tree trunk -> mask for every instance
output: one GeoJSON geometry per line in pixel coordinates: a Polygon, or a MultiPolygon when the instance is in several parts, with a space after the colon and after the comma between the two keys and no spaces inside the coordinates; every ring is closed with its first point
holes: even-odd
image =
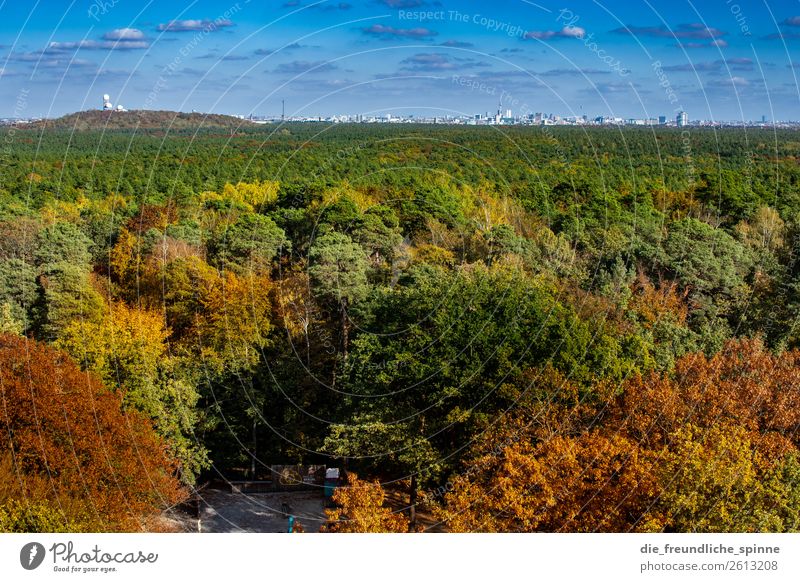
{"type": "Polygon", "coordinates": [[[409,501],[409,532],[413,532],[416,531],[416,514],[417,492],[418,486],[416,473],[411,478],[409,501]]]}
{"type": "Polygon", "coordinates": [[[342,338],[341,347],[342,351],[343,361],[345,363],[347,362],[349,343],[349,320],[346,305],[341,305],[341,313],[342,319],[341,323],[342,329],[342,338]]]}
{"type": "Polygon", "coordinates": [[[258,419],[254,418],[252,428],[253,448],[251,460],[251,480],[256,481],[256,466],[257,444],[257,420],[258,419]]]}
{"type": "Polygon", "coordinates": [[[311,364],[311,352],[310,337],[308,325],[304,326],[304,331],[306,346],[306,367],[310,372],[311,364]]]}

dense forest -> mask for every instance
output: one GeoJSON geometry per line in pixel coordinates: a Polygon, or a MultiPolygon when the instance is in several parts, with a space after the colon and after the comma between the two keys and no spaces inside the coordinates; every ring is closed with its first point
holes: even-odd
{"type": "Polygon", "coordinates": [[[795,531],[800,529],[800,275],[800,135],[792,130],[476,127],[312,123],[229,127],[149,127],[82,131],[14,127],[2,132],[0,179],[0,531],[104,531],[152,529],[152,515],[184,498],[195,485],[214,477],[260,479],[272,464],[313,463],[343,466],[359,475],[335,512],[331,531],[401,531],[418,529],[413,514],[387,511],[380,484],[403,483],[411,507],[425,507],[450,531],[795,531]]]}

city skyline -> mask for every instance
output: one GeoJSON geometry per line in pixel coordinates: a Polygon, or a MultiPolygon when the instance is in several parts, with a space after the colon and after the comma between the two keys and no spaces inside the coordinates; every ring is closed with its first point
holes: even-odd
{"type": "Polygon", "coordinates": [[[96,0],[82,4],[41,0],[29,6],[5,3],[0,7],[3,63],[0,67],[4,117],[56,117],[73,111],[98,108],[98,96],[106,93],[127,109],[191,110],[252,116],[275,116],[285,100],[288,117],[348,115],[442,117],[471,116],[500,107],[522,117],[549,110],[563,117],[601,117],[627,119],[673,118],[685,110],[693,120],[724,121],[797,120],[800,28],[800,6],[795,2],[726,1],[711,9],[684,2],[575,2],[569,5],[521,0],[498,6],[479,1],[367,0],[305,2],[291,0],[268,6],[247,0],[237,2],[198,0],[183,7],[152,3],[133,5],[115,0],[96,0]]]}

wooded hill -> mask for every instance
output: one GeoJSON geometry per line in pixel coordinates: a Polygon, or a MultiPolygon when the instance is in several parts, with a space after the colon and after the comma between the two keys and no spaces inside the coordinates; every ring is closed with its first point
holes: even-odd
{"type": "Polygon", "coordinates": [[[64,129],[81,131],[92,130],[162,129],[180,130],[191,129],[215,128],[236,129],[243,126],[254,126],[251,122],[228,115],[197,113],[186,113],[170,111],[158,111],[142,110],[120,111],[87,110],[66,115],[60,118],[43,120],[19,127],[34,129],[64,129]]]}

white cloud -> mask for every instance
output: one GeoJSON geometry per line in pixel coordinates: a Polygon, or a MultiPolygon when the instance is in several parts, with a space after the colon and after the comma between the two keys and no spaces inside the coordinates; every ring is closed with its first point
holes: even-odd
{"type": "Polygon", "coordinates": [[[583,38],[587,32],[582,27],[572,26],[564,26],[561,30],[535,31],[527,32],[524,36],[524,38],[529,39],[547,40],[563,38],[583,38]]]}
{"type": "Polygon", "coordinates": [[[140,41],[145,39],[145,35],[141,30],[133,28],[118,28],[105,33],[102,39],[112,41],[140,41]]]}
{"type": "Polygon", "coordinates": [[[83,41],[65,42],[51,42],[44,51],[48,53],[64,52],[82,49],[87,50],[133,50],[146,49],[150,46],[149,42],[142,40],[104,40],[100,41],[92,40],[81,40],[83,41]]]}
{"type": "Polygon", "coordinates": [[[725,88],[732,88],[730,87],[738,88],[750,86],[750,81],[745,78],[738,76],[734,76],[716,80],[707,83],[706,87],[725,88]]]}
{"type": "Polygon", "coordinates": [[[205,19],[199,20],[195,19],[181,20],[174,20],[164,23],[158,25],[157,30],[163,32],[183,32],[206,31],[211,32],[235,25],[230,19],[220,19],[213,20],[205,19]]]}

